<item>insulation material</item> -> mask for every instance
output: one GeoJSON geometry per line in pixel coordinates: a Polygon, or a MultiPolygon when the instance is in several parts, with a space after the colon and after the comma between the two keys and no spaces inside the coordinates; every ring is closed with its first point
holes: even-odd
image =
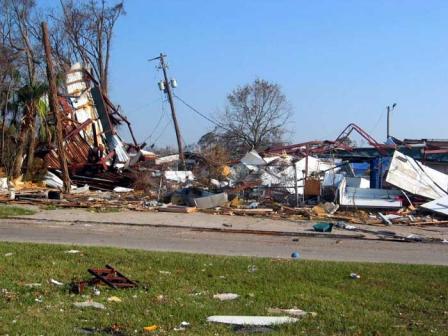
{"type": "Polygon", "coordinates": [[[403,154],[395,150],[386,179],[387,182],[397,187],[413,194],[423,196],[432,199],[438,199],[448,195],[448,175],[442,173],[436,170],[426,166],[410,157],[403,154]]]}

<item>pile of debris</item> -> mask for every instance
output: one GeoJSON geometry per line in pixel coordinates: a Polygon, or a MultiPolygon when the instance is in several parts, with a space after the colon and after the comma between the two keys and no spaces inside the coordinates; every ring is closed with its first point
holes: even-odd
{"type": "Polygon", "coordinates": [[[8,181],[6,177],[0,177],[0,201],[7,202],[49,204],[63,207],[122,208],[141,211],[193,212],[198,211],[232,215],[254,215],[297,220],[318,220],[323,219],[353,223],[392,225],[396,223],[410,225],[445,224],[448,210],[448,142],[433,140],[398,140],[391,137],[386,144],[380,144],[357,125],[349,124],[335,141],[315,141],[268,149],[263,154],[251,149],[240,160],[224,164],[214,162],[199,153],[185,153],[181,166],[179,154],[160,157],[143,149],[146,144],[137,144],[129,121],[101,90],[97,81],[82,65],[74,64],[66,77],[66,95],[59,95],[59,105],[64,114],[63,123],[64,149],[73,186],[70,195],[62,195],[62,180],[57,148],[50,144],[39,145],[35,156],[42,161],[45,172],[42,183],[38,184],[8,181]],[[346,140],[353,131],[357,132],[369,143],[369,147],[351,147],[346,140]],[[118,125],[127,124],[133,140],[132,144],[124,143],[117,132],[118,125]],[[184,170],[177,169],[185,164],[184,170]]]}

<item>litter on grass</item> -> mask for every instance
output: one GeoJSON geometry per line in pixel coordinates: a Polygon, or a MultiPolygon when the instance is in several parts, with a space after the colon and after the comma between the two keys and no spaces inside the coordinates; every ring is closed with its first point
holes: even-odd
{"type": "Polygon", "coordinates": [[[225,301],[237,299],[239,296],[238,294],[232,293],[219,293],[214,295],[213,294],[213,298],[221,301],[225,301]]]}
{"type": "Polygon", "coordinates": [[[102,309],[102,310],[107,308],[102,304],[97,302],[91,301],[86,301],[84,302],[75,302],[73,305],[78,308],[89,308],[102,309]]]}
{"type": "Polygon", "coordinates": [[[248,316],[226,315],[217,315],[215,316],[209,316],[207,319],[208,322],[227,324],[234,325],[243,325],[262,326],[266,326],[286,324],[294,323],[298,321],[298,319],[293,317],[285,316],[248,316]]]}
{"type": "Polygon", "coordinates": [[[355,273],[351,273],[350,276],[350,278],[355,279],[360,279],[361,277],[359,274],[355,273]]]}

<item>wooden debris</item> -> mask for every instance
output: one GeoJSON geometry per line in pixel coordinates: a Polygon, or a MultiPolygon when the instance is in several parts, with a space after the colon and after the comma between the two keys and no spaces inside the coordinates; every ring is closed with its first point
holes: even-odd
{"type": "Polygon", "coordinates": [[[163,212],[182,213],[193,213],[198,211],[196,207],[192,207],[173,205],[168,205],[170,206],[163,207],[159,207],[158,210],[159,212],[163,212]]]}

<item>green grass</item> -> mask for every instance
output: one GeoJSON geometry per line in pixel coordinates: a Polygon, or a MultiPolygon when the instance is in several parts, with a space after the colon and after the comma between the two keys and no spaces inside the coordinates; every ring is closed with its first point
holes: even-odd
{"type": "Polygon", "coordinates": [[[35,213],[35,211],[28,209],[20,207],[7,205],[0,205],[0,218],[6,218],[14,216],[29,215],[31,215],[35,213]]]}
{"type": "Polygon", "coordinates": [[[129,335],[144,335],[143,327],[154,324],[160,326],[157,335],[235,335],[229,326],[210,324],[205,321],[208,315],[266,315],[269,307],[289,308],[295,306],[304,310],[318,313],[316,317],[306,317],[295,324],[276,328],[275,335],[448,335],[448,267],[385,264],[349,263],[208,256],[172,253],[157,253],[134,250],[35,244],[0,243],[0,335],[79,335],[75,328],[90,327],[102,329],[118,324],[129,335]],[[85,296],[70,294],[67,287],[57,287],[48,283],[50,277],[68,284],[73,279],[88,279],[87,267],[103,267],[106,263],[110,263],[129,277],[142,283],[139,288],[126,290],[101,289],[101,296],[93,296],[94,301],[106,304],[107,310],[77,309],[72,303],[84,301],[92,295],[88,290],[85,296]],[[238,300],[223,302],[213,299],[212,295],[221,292],[232,292],[242,295],[238,300]],[[184,332],[172,331],[182,321],[191,322],[191,328],[184,332]],[[109,296],[119,296],[122,300],[121,304],[106,302],[109,296]],[[81,250],[82,254],[68,254],[63,252],[72,248],[81,250]],[[361,279],[353,280],[348,277],[351,272],[360,273],[361,279]],[[40,282],[42,287],[30,288],[24,284],[40,282]],[[247,272],[251,264],[258,269],[254,272],[247,272]],[[36,302],[35,298],[41,298],[43,302],[36,302]],[[168,270],[171,274],[160,273],[168,270]]]}

